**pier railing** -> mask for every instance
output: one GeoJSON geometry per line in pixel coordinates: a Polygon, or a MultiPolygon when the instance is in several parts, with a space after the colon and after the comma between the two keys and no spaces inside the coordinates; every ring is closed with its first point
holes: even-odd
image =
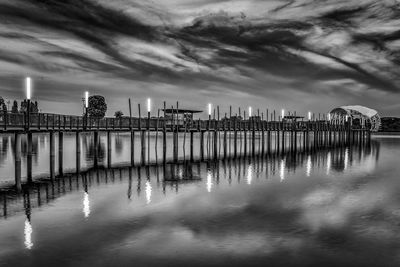
{"type": "Polygon", "coordinates": [[[74,131],[79,130],[154,130],[198,131],[213,130],[223,131],[246,130],[253,130],[260,131],[264,130],[305,131],[354,130],[361,129],[366,130],[363,127],[354,125],[349,121],[308,120],[294,121],[287,121],[283,120],[274,121],[262,120],[256,117],[251,117],[244,120],[240,120],[225,118],[221,120],[212,119],[208,120],[189,120],[182,123],[166,120],[162,117],[156,118],[140,118],[120,117],[122,118],[106,117],[102,118],[45,113],[30,113],[29,116],[25,113],[20,113],[2,112],[0,115],[0,131],[7,131],[30,130],[38,131],[55,130],[70,130],[74,131]]]}

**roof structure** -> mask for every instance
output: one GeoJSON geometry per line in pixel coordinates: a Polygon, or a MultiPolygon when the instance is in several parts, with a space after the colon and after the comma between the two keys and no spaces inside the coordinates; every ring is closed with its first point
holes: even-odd
{"type": "Polygon", "coordinates": [[[182,114],[189,113],[200,113],[204,111],[201,111],[197,110],[183,109],[164,109],[162,110],[166,113],[182,114]]]}
{"type": "Polygon", "coordinates": [[[369,121],[371,125],[370,131],[378,131],[380,127],[381,123],[381,120],[379,114],[376,110],[366,107],[358,105],[350,105],[348,106],[342,106],[334,109],[329,113],[335,116],[336,115],[344,115],[349,116],[354,119],[357,118],[361,119],[364,121],[369,121]]]}

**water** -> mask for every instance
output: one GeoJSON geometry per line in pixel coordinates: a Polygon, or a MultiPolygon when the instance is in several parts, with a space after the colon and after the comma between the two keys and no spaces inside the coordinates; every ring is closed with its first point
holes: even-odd
{"type": "MultiPolygon", "coordinates": [[[[114,168],[89,169],[80,175],[70,175],[52,184],[46,181],[37,182],[25,195],[4,194],[1,201],[0,234],[0,266],[227,266],[400,266],[400,198],[398,193],[400,189],[399,170],[400,138],[374,138],[369,146],[359,146],[322,150],[316,152],[278,155],[222,161],[175,165],[143,167],[118,167],[126,156],[125,152],[115,155],[114,168]]],[[[47,167],[38,159],[35,165],[36,173],[45,172],[47,167]]],[[[90,156],[82,158],[82,162],[90,167],[90,156]]],[[[8,161],[7,156],[1,166],[3,171],[8,161]]]]}

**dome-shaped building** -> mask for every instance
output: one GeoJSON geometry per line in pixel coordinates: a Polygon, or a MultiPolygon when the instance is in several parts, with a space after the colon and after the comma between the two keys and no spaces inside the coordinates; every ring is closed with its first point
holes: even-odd
{"type": "Polygon", "coordinates": [[[339,120],[343,118],[349,118],[353,126],[359,126],[363,128],[368,128],[372,131],[378,131],[381,125],[381,120],[379,114],[376,110],[366,107],[358,105],[352,106],[342,106],[334,109],[330,112],[332,120],[339,120]]]}

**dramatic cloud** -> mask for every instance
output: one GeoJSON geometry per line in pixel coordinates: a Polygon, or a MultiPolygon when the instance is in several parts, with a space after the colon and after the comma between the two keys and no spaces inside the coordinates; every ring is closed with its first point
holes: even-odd
{"type": "Polygon", "coordinates": [[[35,97],[42,101],[45,111],[73,112],[79,109],[82,92],[88,89],[93,93],[100,93],[107,97],[111,110],[126,106],[126,97],[132,97],[137,103],[149,96],[155,99],[156,105],[165,100],[172,104],[178,99],[183,105],[201,108],[209,101],[222,106],[222,110],[227,110],[229,104],[274,109],[283,107],[304,112],[311,108],[316,112],[326,112],[337,105],[348,104],[364,104],[380,110],[383,114],[398,115],[397,99],[400,83],[398,67],[400,63],[399,5],[392,1],[314,1],[310,0],[270,1],[236,0],[232,1],[188,0],[169,0],[158,3],[133,0],[106,1],[102,0],[63,1],[59,0],[4,0],[0,5],[0,94],[7,98],[23,98],[22,80],[27,74],[35,79],[35,97]]]}

